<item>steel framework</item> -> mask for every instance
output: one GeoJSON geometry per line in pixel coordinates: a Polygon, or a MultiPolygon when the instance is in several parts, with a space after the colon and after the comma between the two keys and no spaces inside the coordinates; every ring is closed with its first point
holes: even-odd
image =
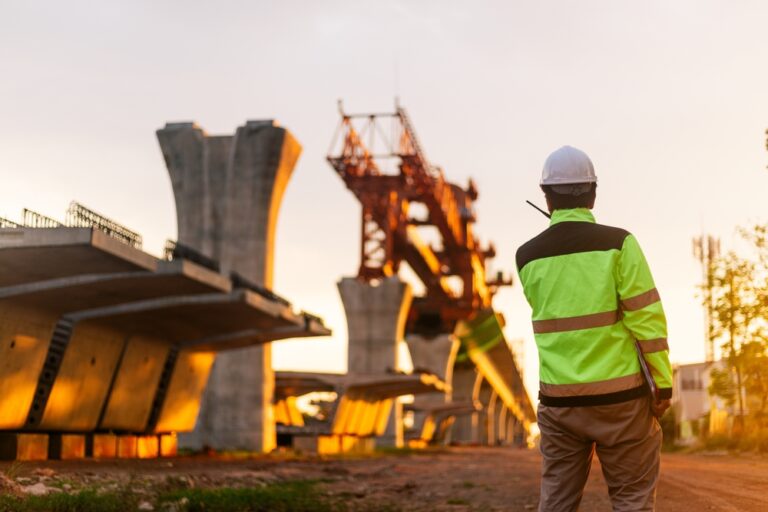
{"type": "Polygon", "coordinates": [[[372,282],[397,274],[402,262],[406,262],[425,285],[426,295],[414,302],[409,319],[408,332],[451,332],[457,320],[468,318],[473,312],[490,306],[492,298],[499,286],[512,284],[500,273],[492,281],[486,277],[486,261],[495,256],[494,245],[488,244],[484,249],[473,234],[472,225],[476,220],[473,204],[479,194],[472,179],[465,189],[446,180],[442,169],[430,163],[417,137],[412,123],[404,108],[397,105],[394,113],[365,114],[346,114],[339,103],[341,120],[327,157],[328,161],[362,204],[361,262],[358,275],[361,280],[372,282]],[[439,236],[439,247],[425,242],[419,232],[419,227],[434,226],[439,236]],[[419,216],[411,215],[411,206],[419,204],[426,213],[419,216]]]}
{"type": "Polygon", "coordinates": [[[74,201],[71,202],[67,211],[67,225],[70,227],[94,227],[100,229],[108,235],[138,249],[142,248],[142,239],[141,235],[94,211],[74,201]]]}

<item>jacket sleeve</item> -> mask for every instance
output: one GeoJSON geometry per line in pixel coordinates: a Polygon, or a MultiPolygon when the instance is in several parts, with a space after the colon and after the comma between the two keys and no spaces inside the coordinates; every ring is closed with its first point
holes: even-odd
{"type": "Polygon", "coordinates": [[[669,349],[667,341],[667,330],[666,319],[659,294],[656,288],[647,262],[635,237],[630,234],[624,240],[617,267],[617,284],[620,306],[623,311],[623,323],[640,343],[645,359],[648,364],[662,399],[671,398],[672,390],[672,369],[669,358],[669,349]]]}

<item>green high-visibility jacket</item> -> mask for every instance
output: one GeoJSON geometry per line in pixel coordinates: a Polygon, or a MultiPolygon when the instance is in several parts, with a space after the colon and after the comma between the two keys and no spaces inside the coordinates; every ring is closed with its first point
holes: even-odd
{"type": "Polygon", "coordinates": [[[532,309],[533,328],[540,361],[540,403],[552,406],[584,406],[617,403],[637,398],[647,393],[635,345],[638,339],[661,398],[671,398],[672,370],[668,355],[666,319],[649,267],[635,237],[623,229],[596,224],[592,213],[586,208],[554,210],[549,228],[519,248],[516,257],[518,271],[525,295],[532,309]]]}

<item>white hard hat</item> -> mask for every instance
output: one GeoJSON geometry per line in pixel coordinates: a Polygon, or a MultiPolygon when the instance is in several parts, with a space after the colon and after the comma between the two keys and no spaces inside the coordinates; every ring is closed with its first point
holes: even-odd
{"type": "Polygon", "coordinates": [[[596,183],[597,179],[592,162],[584,152],[571,146],[563,146],[550,154],[544,164],[540,185],[562,185],[592,183],[596,183]]]}

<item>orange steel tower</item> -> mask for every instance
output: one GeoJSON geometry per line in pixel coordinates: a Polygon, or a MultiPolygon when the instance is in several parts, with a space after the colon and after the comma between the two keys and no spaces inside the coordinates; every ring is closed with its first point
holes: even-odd
{"type": "Polygon", "coordinates": [[[362,114],[346,114],[339,101],[341,120],[327,157],[328,161],[362,204],[361,262],[358,274],[359,279],[373,283],[383,278],[397,274],[403,260],[409,265],[425,286],[426,294],[413,302],[406,331],[412,333],[433,334],[453,331],[456,321],[469,318],[474,311],[490,307],[492,298],[499,286],[510,285],[511,281],[500,272],[490,281],[486,275],[486,262],[495,256],[494,246],[490,243],[483,249],[473,234],[472,225],[476,220],[473,205],[479,194],[471,178],[466,189],[447,181],[441,168],[430,164],[405,110],[397,104],[394,113],[362,114]],[[429,243],[425,242],[418,230],[431,225],[438,236],[429,243]]]}

